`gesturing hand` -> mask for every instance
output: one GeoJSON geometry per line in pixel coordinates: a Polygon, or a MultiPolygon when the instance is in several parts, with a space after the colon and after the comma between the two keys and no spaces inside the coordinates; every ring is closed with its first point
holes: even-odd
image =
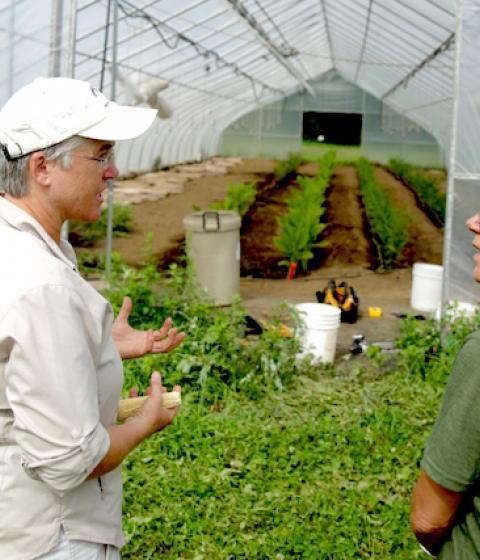
{"type": "Polygon", "coordinates": [[[176,328],[171,328],[172,321],[168,317],[160,329],[156,330],[141,331],[133,328],[129,325],[128,320],[133,306],[130,297],[124,297],[122,306],[119,313],[112,326],[112,337],[122,359],[128,359],[140,357],[150,353],[165,353],[170,351],[180,345],[186,335],[182,332],[179,333],[176,328]]]}

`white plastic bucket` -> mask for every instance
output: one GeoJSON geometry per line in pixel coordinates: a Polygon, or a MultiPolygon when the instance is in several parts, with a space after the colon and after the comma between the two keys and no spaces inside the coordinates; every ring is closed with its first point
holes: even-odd
{"type": "Polygon", "coordinates": [[[302,350],[301,355],[312,354],[314,358],[325,363],[331,363],[335,360],[336,345],[341,313],[340,309],[330,305],[317,303],[302,303],[295,306],[304,325],[304,328],[300,334],[302,338],[302,350]]]}
{"type": "Polygon", "coordinates": [[[413,309],[425,312],[435,312],[441,304],[442,281],[443,267],[440,265],[424,263],[414,263],[413,268],[411,299],[411,306],[413,309]]]}

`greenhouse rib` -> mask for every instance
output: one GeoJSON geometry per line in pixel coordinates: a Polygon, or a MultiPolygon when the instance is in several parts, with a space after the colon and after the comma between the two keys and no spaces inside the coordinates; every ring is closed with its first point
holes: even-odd
{"type": "Polygon", "coordinates": [[[355,75],[354,81],[357,82],[358,78],[364,57],[370,23],[372,10],[372,6],[373,0],[369,0],[369,2],[366,20],[362,41],[362,45],[360,50],[360,54],[356,70],[355,75]]]}
{"type": "Polygon", "coordinates": [[[400,87],[407,82],[424,67],[437,57],[439,55],[446,51],[454,44],[455,38],[455,33],[451,33],[447,39],[429,55],[422,61],[396,84],[392,87],[385,93],[381,97],[382,100],[389,96],[400,87]]]}
{"type": "Polygon", "coordinates": [[[299,82],[306,91],[312,95],[315,95],[314,90],[307,81],[301,74],[285,57],[271,41],[268,35],[256,22],[252,17],[238,1],[239,0],[226,0],[232,7],[249,25],[257,34],[263,43],[278,61],[282,65],[286,68],[289,73],[299,82]]]}
{"type": "Polygon", "coordinates": [[[328,43],[330,52],[330,56],[332,61],[333,66],[335,66],[336,62],[335,63],[336,59],[334,52],[332,39],[328,16],[325,3],[325,0],[321,0],[321,4],[324,16],[326,32],[327,32],[328,43]]]}

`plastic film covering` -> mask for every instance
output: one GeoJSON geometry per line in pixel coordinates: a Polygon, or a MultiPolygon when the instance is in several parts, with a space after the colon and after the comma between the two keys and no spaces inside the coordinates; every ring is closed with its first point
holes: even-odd
{"type": "Polygon", "coordinates": [[[473,256],[475,251],[471,244],[474,235],[466,229],[465,222],[472,214],[480,209],[480,106],[479,102],[480,82],[480,69],[478,63],[478,54],[480,47],[480,36],[478,32],[480,24],[480,1],[460,2],[459,26],[457,33],[457,70],[455,84],[455,97],[451,156],[448,195],[446,234],[444,253],[444,286],[443,301],[459,300],[473,303],[478,301],[480,294],[479,285],[473,280],[473,256]]]}
{"type": "MultiPolygon", "coordinates": [[[[4,102],[13,91],[40,75],[70,75],[89,81],[122,103],[150,104],[171,118],[159,119],[144,138],[119,145],[117,157],[122,172],[139,171],[180,162],[198,160],[216,153],[224,131],[243,117],[224,137],[231,151],[241,139],[235,132],[254,130],[253,138],[247,147],[286,153],[297,145],[300,107],[292,108],[283,99],[296,95],[305,107],[318,104],[316,82],[331,70],[369,95],[382,101],[380,112],[383,116],[387,107],[424,129],[439,142],[442,152],[448,153],[450,141],[456,2],[452,0],[304,0],[71,0],[0,0],[0,35],[1,47],[0,102],[4,102]]],[[[327,79],[322,90],[324,107],[335,102],[326,90],[337,91],[335,81],[327,79]]],[[[351,97],[343,96],[336,111],[345,111],[362,97],[356,93],[351,97]]]]}
{"type": "Polygon", "coordinates": [[[440,166],[445,164],[444,153],[435,138],[419,125],[352,83],[348,82],[333,69],[311,84],[315,95],[304,92],[297,92],[287,97],[282,101],[258,109],[240,118],[225,130],[218,150],[221,155],[239,155],[247,157],[258,155],[279,158],[283,158],[300,148],[302,139],[302,117],[304,112],[362,114],[362,136],[361,143],[363,155],[386,164],[391,157],[400,157],[412,163],[427,166],[440,166]]]}

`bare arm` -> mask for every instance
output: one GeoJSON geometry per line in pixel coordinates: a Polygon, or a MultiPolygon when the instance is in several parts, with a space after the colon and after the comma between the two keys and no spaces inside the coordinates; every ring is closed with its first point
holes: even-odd
{"type": "Polygon", "coordinates": [[[447,533],[454,521],[455,515],[460,505],[463,494],[449,490],[433,481],[423,469],[413,492],[411,507],[411,525],[418,541],[432,554],[437,554],[447,533]]]}
{"type": "MultiPolygon", "coordinates": [[[[167,408],[163,406],[162,397],[164,390],[161,384],[161,378],[159,372],[153,372],[151,380],[151,391],[149,397],[137,415],[130,418],[121,425],[112,425],[107,428],[110,438],[110,447],[107,453],[100,462],[90,474],[87,479],[96,478],[116,468],[136,446],[153,433],[160,431],[172,422],[179,408],[167,408]]],[[[173,390],[180,391],[180,387],[176,386],[173,390]]]]}

